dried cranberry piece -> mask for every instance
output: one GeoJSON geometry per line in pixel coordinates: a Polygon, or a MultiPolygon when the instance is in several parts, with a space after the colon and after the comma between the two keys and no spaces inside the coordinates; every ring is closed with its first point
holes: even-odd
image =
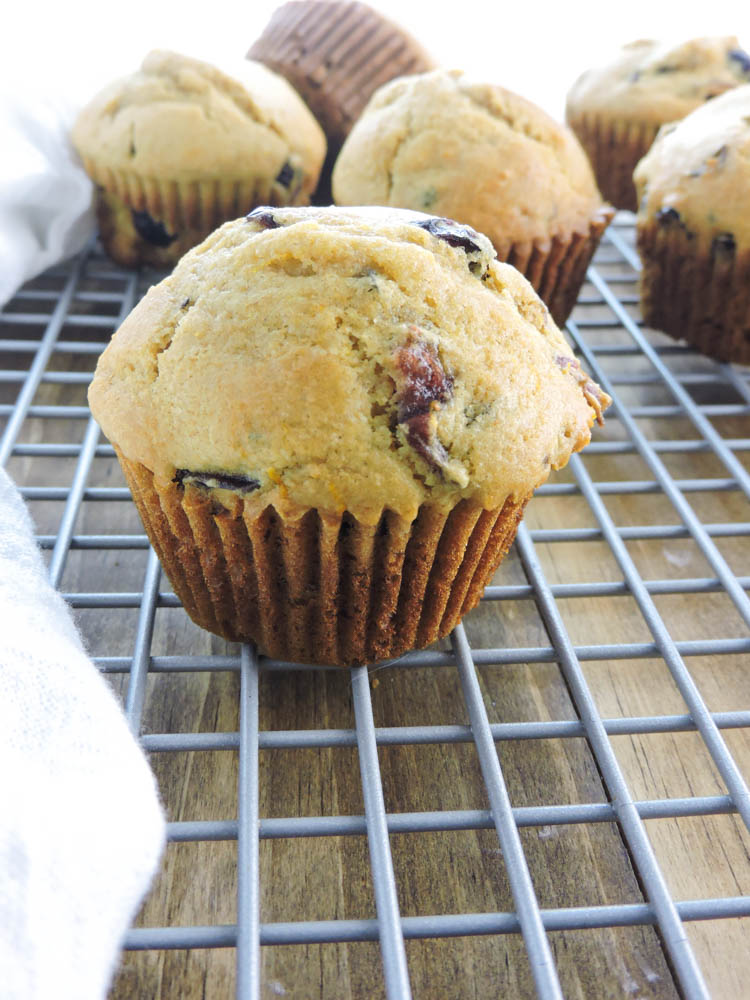
{"type": "Polygon", "coordinates": [[[397,368],[401,375],[398,400],[398,422],[403,422],[417,415],[429,412],[433,402],[442,403],[448,400],[452,394],[452,378],[447,375],[434,348],[424,341],[412,340],[404,346],[397,349],[394,358],[397,368]]]}
{"type": "Polygon", "coordinates": [[[445,371],[434,347],[424,341],[412,336],[408,342],[394,352],[394,361],[397,369],[398,401],[398,422],[402,427],[409,445],[432,465],[439,468],[446,466],[449,458],[436,433],[436,412],[440,406],[451,398],[453,391],[453,379],[445,371]]]}
{"type": "Polygon", "coordinates": [[[168,233],[163,222],[154,219],[148,212],[131,210],[131,214],[134,227],[141,238],[152,245],[162,248],[167,247],[177,239],[177,235],[168,233]]]}
{"type": "Polygon", "coordinates": [[[740,48],[730,50],[727,55],[730,60],[738,63],[743,74],[750,75],[750,54],[740,48]]]}
{"type": "Polygon", "coordinates": [[[554,360],[562,370],[564,372],[568,372],[572,371],[573,374],[580,372],[580,364],[577,359],[562,355],[557,355],[554,360]]]}
{"type": "Polygon", "coordinates": [[[232,490],[244,494],[250,493],[260,488],[260,482],[250,477],[237,474],[209,471],[194,472],[186,469],[177,469],[173,482],[182,485],[187,483],[204,487],[208,489],[213,488],[232,490]]]}
{"type": "Polygon", "coordinates": [[[276,183],[277,183],[284,187],[290,187],[295,177],[295,170],[291,163],[287,160],[282,167],[275,179],[276,183]]]}
{"type": "Polygon", "coordinates": [[[736,242],[733,234],[727,232],[719,234],[712,240],[712,253],[734,254],[736,247],[736,242]]]}
{"type": "Polygon", "coordinates": [[[280,224],[276,220],[271,209],[266,207],[258,207],[252,211],[246,216],[246,220],[256,221],[260,225],[267,229],[280,228],[280,224]]]}
{"type": "Polygon", "coordinates": [[[419,221],[414,224],[424,229],[436,237],[443,240],[453,247],[459,247],[468,253],[473,252],[481,252],[480,235],[471,227],[458,223],[451,219],[438,217],[432,217],[425,220],[419,221]]]}
{"type": "Polygon", "coordinates": [[[659,223],[663,225],[669,225],[681,222],[680,214],[677,210],[671,207],[661,207],[656,213],[656,218],[659,223]]]}
{"type": "Polygon", "coordinates": [[[449,462],[449,457],[444,447],[435,434],[434,425],[434,418],[431,413],[426,412],[412,416],[403,422],[404,432],[409,445],[423,457],[430,464],[437,467],[443,467],[449,462]]]}
{"type": "Polygon", "coordinates": [[[588,376],[582,369],[577,359],[563,355],[556,355],[555,362],[565,374],[569,374],[576,379],[589,406],[594,410],[597,423],[603,425],[603,404],[605,395],[597,384],[590,380],[588,376]]]}

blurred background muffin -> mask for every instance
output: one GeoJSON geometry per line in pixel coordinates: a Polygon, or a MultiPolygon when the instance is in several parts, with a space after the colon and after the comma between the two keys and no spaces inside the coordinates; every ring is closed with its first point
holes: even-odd
{"type": "Polygon", "coordinates": [[[584,373],[531,287],[515,269],[497,261],[487,237],[447,219],[385,209],[260,209],[217,230],[144,297],[102,353],[89,394],[92,411],[115,448],[154,547],[188,613],[198,624],[233,641],[253,639],[264,653],[284,659],[346,665],[394,657],[446,635],[477,602],[513,537],[531,492],[590,440],[590,427],[610,401],[584,373]]]}
{"type": "Polygon", "coordinates": [[[395,77],[427,71],[435,66],[433,59],[413,37],[382,13],[357,0],[291,0],[275,10],[263,32],[248,51],[248,58],[261,62],[286,78],[303,98],[322,126],[328,142],[328,157],[321,176],[321,189],[315,200],[323,204],[330,200],[330,173],[337,155],[353,124],[376,89],[395,77]]]}
{"type": "Polygon", "coordinates": [[[130,267],[144,263],[162,268],[171,265],[221,223],[246,213],[260,203],[278,205],[307,203],[315,187],[325,154],[325,139],[317,121],[287,82],[264,66],[239,58],[229,71],[176,53],[158,50],[147,55],[139,71],[107,86],[80,112],[72,131],[72,141],[97,188],[96,207],[101,239],[106,251],[120,264],[130,267]]]}
{"type": "Polygon", "coordinates": [[[642,262],[640,285],[642,311],[645,324],[687,341],[706,354],[727,361],[750,364],[750,84],[732,90],[692,112],[679,123],[664,126],[646,157],[634,171],[640,206],[637,218],[637,243],[642,262]]]}
{"type": "Polygon", "coordinates": [[[578,136],[591,161],[601,193],[617,208],[635,211],[637,206],[632,174],[636,165],[649,149],[661,125],[678,120],[707,101],[750,80],[750,56],[741,47],[736,37],[697,38],[677,45],[654,40],[641,40],[625,45],[613,59],[582,74],[567,94],[566,119],[578,136]]]}
{"type": "Polygon", "coordinates": [[[333,195],[338,205],[381,204],[432,212],[469,224],[489,236],[500,259],[511,263],[525,275],[549,308],[556,323],[562,326],[572,309],[590,259],[613,213],[599,195],[588,160],[573,133],[528,101],[496,85],[475,81],[458,71],[438,70],[389,82],[375,93],[350,133],[334,166],[333,195]]]}

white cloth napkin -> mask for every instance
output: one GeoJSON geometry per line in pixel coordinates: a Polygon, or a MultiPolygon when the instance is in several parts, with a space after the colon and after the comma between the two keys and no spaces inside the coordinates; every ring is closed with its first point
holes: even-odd
{"type": "Polygon", "coordinates": [[[6,302],[23,282],[82,249],[95,231],[94,215],[91,209],[93,186],[79,162],[69,140],[69,131],[78,110],[61,96],[37,95],[25,88],[13,93],[0,89],[0,264],[0,307],[6,302]]]}
{"type": "Polygon", "coordinates": [[[154,874],[164,844],[164,821],[152,774],[111,691],[86,654],[66,604],[48,583],[46,568],[34,541],[27,509],[6,473],[0,469],[0,995],[7,1000],[97,1000],[105,996],[117,959],[120,943],[154,874]]]}

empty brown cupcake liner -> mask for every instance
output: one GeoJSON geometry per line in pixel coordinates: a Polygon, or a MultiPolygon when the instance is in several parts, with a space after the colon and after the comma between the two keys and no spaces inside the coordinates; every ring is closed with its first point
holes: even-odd
{"type": "Polygon", "coordinates": [[[637,222],[637,246],[641,259],[640,292],[643,321],[647,326],[664,332],[676,339],[683,339],[703,353],[722,361],[750,364],[750,251],[737,252],[732,238],[716,239],[707,247],[677,220],[662,222],[650,219],[637,222]]]}
{"type": "Polygon", "coordinates": [[[512,265],[526,277],[547,306],[556,324],[562,328],[572,311],[585,278],[587,269],[603,233],[613,217],[614,211],[608,206],[604,206],[591,221],[588,231],[555,236],[546,242],[495,244],[498,258],[512,265]]]}
{"type": "Polygon", "coordinates": [[[311,510],[296,518],[286,517],[270,506],[262,510],[236,495],[232,511],[218,503],[207,488],[157,480],[147,468],[116,451],[150,540],[182,604],[196,624],[233,642],[253,641],[261,652],[280,660],[347,666],[393,658],[442,638],[480,601],[484,588],[513,541],[528,497],[519,502],[509,499],[501,508],[489,510],[464,499],[448,511],[424,503],[412,522],[386,509],[376,525],[364,524],[350,514],[330,515],[311,510]]]}
{"type": "Polygon", "coordinates": [[[323,127],[329,141],[329,158],[338,151],[354,122],[376,89],[397,76],[428,71],[436,66],[428,54],[407,33],[365,4],[357,2],[322,2],[318,0],[294,0],[277,8],[263,32],[247,53],[248,58],[261,62],[285,77],[301,95],[323,127]]]}
{"type": "Polygon", "coordinates": [[[569,119],[568,123],[583,146],[591,163],[599,189],[603,197],[618,209],[637,211],[637,197],[632,175],[637,163],[649,151],[659,129],[659,124],[631,122],[607,119],[595,114],[586,113],[569,119]]]}

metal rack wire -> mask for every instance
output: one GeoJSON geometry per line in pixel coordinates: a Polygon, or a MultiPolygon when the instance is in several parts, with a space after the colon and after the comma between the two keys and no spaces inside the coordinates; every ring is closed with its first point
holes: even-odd
{"type": "MultiPolygon", "coordinates": [[[[472,935],[519,935],[523,937],[537,996],[545,999],[564,996],[549,934],[562,930],[654,925],[679,992],[689,998],[708,997],[709,989],[684,925],[692,921],[750,917],[750,895],[676,900],[655,852],[646,822],[659,818],[735,815],[750,831],[750,793],[726,733],[750,728],[750,703],[730,711],[711,711],[685,659],[750,654],[750,577],[738,574],[722,540],[750,537],[750,517],[707,524],[695,499],[705,493],[732,493],[744,504],[750,496],[750,474],[743,459],[750,450],[750,388],[747,372],[701,358],[688,349],[642,328],[636,317],[638,261],[633,248],[632,218],[622,214],[603,241],[568,332],[584,365],[614,399],[606,433],[570,462],[569,473],[539,489],[539,497],[582,497],[588,506],[590,526],[559,528],[521,526],[515,547],[526,581],[488,586],[484,602],[534,602],[549,641],[538,646],[479,644],[459,625],[449,647],[409,654],[391,668],[429,667],[458,671],[467,724],[376,726],[368,668],[352,669],[353,727],[261,730],[259,708],[261,673],[301,669],[296,665],[259,659],[251,648],[223,647],[197,656],[153,651],[157,609],[179,609],[179,601],[162,586],[159,563],[133,517],[127,489],[106,484],[117,464],[85,407],[85,389],[107,337],[137,301],[152,276],[120,272],[94,248],[27,285],[0,315],[2,462],[10,467],[40,527],[39,543],[49,552],[49,577],[79,612],[91,612],[81,625],[94,650],[97,667],[120,685],[129,725],[151,755],[225,750],[238,753],[237,819],[171,821],[170,844],[237,840],[237,916],[234,925],[134,927],[126,938],[126,950],[235,948],[237,996],[247,1000],[262,996],[262,946],[379,941],[384,991],[389,998],[412,996],[405,941],[472,935]],[[346,835],[368,837],[375,918],[270,922],[261,920],[260,842],[268,838],[332,838],[346,835]],[[389,837],[399,833],[495,829],[514,903],[510,911],[402,916],[389,837]],[[521,835],[527,828],[616,823],[642,891],[643,902],[549,908],[542,905],[521,835]],[[267,750],[357,747],[364,807],[362,815],[261,817],[259,755],[267,750]],[[488,808],[395,813],[386,807],[379,750],[386,747],[472,743],[476,746],[488,808]],[[607,801],[514,807],[502,765],[507,741],[585,739],[606,788],[607,801]],[[612,742],[618,736],[697,732],[724,786],[725,794],[638,800],[612,742]],[[239,674],[241,707],[237,732],[143,732],[150,677],[202,672],[239,674]],[[558,664],[578,716],[574,719],[491,722],[480,680],[480,670],[543,663],[558,664]],[[657,660],[665,664],[685,705],[681,713],[603,718],[583,665],[587,662],[657,660]],[[650,636],[646,642],[576,643],[563,610],[566,600],[629,596],[650,636]],[[541,552],[547,545],[602,542],[619,568],[619,579],[556,583],[549,578],[541,552]],[[721,637],[678,640],[657,602],[667,594],[696,600],[722,594],[734,610],[721,637]],[[627,543],[654,539],[692,539],[714,575],[646,579],[627,543]],[[65,591],[66,568],[89,553],[123,558],[123,579],[143,579],[133,591],[100,589],[65,591]],[[660,523],[618,525],[607,501],[621,496],[660,497],[672,514],[660,523]],[[86,506],[126,507],[123,529],[91,532],[81,528],[86,506]],[[592,461],[598,455],[645,464],[651,478],[638,480],[627,463],[618,480],[597,481],[592,461]],[[678,479],[670,470],[671,457],[703,454],[721,475],[678,479]],[[690,436],[653,435],[642,424],[677,419],[690,436]],[[109,624],[114,610],[130,611],[122,653],[109,624]],[[744,436],[722,434],[715,424],[727,418],[744,436]]],[[[101,579],[81,563],[73,580],[101,579]]]]}

